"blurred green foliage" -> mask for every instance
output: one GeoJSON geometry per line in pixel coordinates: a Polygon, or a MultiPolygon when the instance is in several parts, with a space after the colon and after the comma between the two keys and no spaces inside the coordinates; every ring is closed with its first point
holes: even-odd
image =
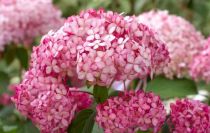
{"type": "Polygon", "coordinates": [[[195,82],[192,80],[184,78],[178,79],[173,79],[173,80],[165,78],[166,77],[161,76],[157,76],[152,80],[149,82],[148,82],[146,90],[149,91],[151,91],[159,95],[163,100],[172,99],[175,97],[178,98],[178,97],[181,98],[186,97],[188,95],[198,94],[195,82]]]}
{"type": "Polygon", "coordinates": [[[62,10],[63,14],[63,16],[67,17],[76,14],[82,10],[84,10],[90,8],[96,8],[94,9],[104,8],[105,10],[109,10],[116,11],[120,13],[123,13],[127,15],[139,15],[140,13],[154,9],[168,10],[171,14],[175,14],[181,16],[182,16],[194,24],[198,30],[199,30],[206,36],[208,36],[210,32],[210,0],[54,0],[54,3],[62,10]]]}

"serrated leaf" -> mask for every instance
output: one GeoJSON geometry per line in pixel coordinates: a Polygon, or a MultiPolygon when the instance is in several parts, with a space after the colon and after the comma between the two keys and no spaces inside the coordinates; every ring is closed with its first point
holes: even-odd
{"type": "Polygon", "coordinates": [[[28,67],[28,61],[29,63],[28,59],[29,61],[28,51],[23,47],[18,47],[16,50],[16,55],[21,65],[24,69],[27,69],[28,67]]]}
{"type": "Polygon", "coordinates": [[[68,133],[91,133],[94,125],[95,117],[95,111],[94,111],[91,109],[86,109],[81,111],[76,115],[76,116],[72,123],[71,124],[68,129],[68,133]]]}
{"type": "Polygon", "coordinates": [[[95,85],[93,90],[93,94],[95,99],[97,103],[103,103],[108,97],[108,88],[107,88],[103,86],[101,86],[95,85]]]}
{"type": "Polygon", "coordinates": [[[184,97],[188,95],[197,94],[197,91],[195,82],[192,80],[184,78],[180,79],[173,79],[173,80],[165,78],[166,77],[161,76],[157,76],[155,79],[150,81],[147,85],[147,91],[152,91],[157,94],[163,99],[168,99],[172,98],[179,97],[179,98],[184,97]]]}

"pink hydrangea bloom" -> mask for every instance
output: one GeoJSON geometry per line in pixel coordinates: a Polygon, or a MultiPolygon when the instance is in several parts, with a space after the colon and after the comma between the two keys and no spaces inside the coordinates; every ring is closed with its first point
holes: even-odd
{"type": "Polygon", "coordinates": [[[65,132],[68,126],[71,122],[74,117],[76,111],[89,107],[92,102],[88,94],[80,92],[76,92],[72,90],[79,90],[76,88],[69,88],[62,82],[65,82],[62,77],[58,76],[59,77],[46,76],[39,70],[32,69],[25,73],[24,79],[21,84],[16,86],[16,94],[12,99],[15,103],[18,110],[24,115],[31,119],[33,123],[37,125],[41,131],[41,133],[58,133],[65,132]]]}
{"type": "Polygon", "coordinates": [[[193,62],[192,62],[190,67],[191,69],[190,73],[193,78],[197,80],[203,80],[207,82],[208,84],[210,81],[210,36],[206,41],[202,51],[193,59],[193,62]]]}
{"type": "MultiPolygon", "coordinates": [[[[158,68],[168,63],[169,61],[169,55],[165,46],[147,26],[138,23],[135,17],[124,17],[116,13],[111,12],[105,12],[102,10],[90,10],[81,12],[78,16],[69,17],[63,26],[55,32],[51,31],[43,37],[39,46],[33,48],[30,65],[30,69],[26,74],[22,83],[17,86],[16,94],[13,99],[19,111],[31,119],[35,123],[36,123],[43,133],[54,132],[64,132],[74,116],[74,113],[79,110],[87,107],[90,105],[91,101],[87,94],[75,92],[75,87],[74,89],[67,87],[66,79],[71,78],[82,80],[81,84],[87,81],[93,84],[106,85],[108,86],[114,80],[121,80],[132,79],[137,77],[144,78],[158,68]]],[[[159,98],[150,93],[145,95],[149,98],[148,102],[155,102],[151,107],[144,102],[145,106],[144,110],[139,112],[136,116],[144,116],[144,119],[139,119],[138,124],[142,130],[154,127],[155,132],[164,119],[164,110],[159,98]],[[151,114],[155,116],[154,119],[150,117],[151,114]],[[149,113],[145,112],[150,107],[149,113]],[[153,114],[161,112],[159,117],[159,114],[153,114]],[[147,123],[143,123],[145,119],[147,123]]],[[[138,101],[137,98],[144,98],[144,93],[137,92],[138,95],[131,99],[138,101]]],[[[125,94],[132,98],[132,92],[125,94]]],[[[132,107],[133,113],[131,114],[135,115],[135,107],[132,107]]],[[[131,127],[133,122],[129,126],[129,132],[131,127]]],[[[135,118],[134,123],[138,120],[135,118]]],[[[140,100],[138,104],[142,103],[140,100]]]]}
{"type": "Polygon", "coordinates": [[[105,133],[134,133],[139,129],[144,131],[152,128],[154,133],[157,133],[160,128],[163,124],[165,120],[166,116],[166,112],[164,108],[163,104],[159,97],[159,96],[154,95],[153,93],[149,93],[141,91],[133,92],[135,91],[128,91],[120,95],[109,99],[103,103],[98,105],[97,108],[96,122],[104,129],[105,133]]]}
{"type": "MultiPolygon", "coordinates": [[[[116,51],[116,58],[115,56],[118,72],[117,79],[122,80],[127,80],[125,79],[132,80],[138,77],[142,79],[143,79],[148,76],[146,75],[151,75],[158,69],[168,64],[169,60],[169,54],[163,42],[159,40],[159,37],[149,28],[145,25],[140,23],[141,24],[138,24],[137,19],[133,17],[125,17],[126,22],[129,22],[125,26],[124,32],[128,34],[125,37],[123,45],[117,46],[116,51]]],[[[120,40],[119,38],[118,41],[120,40]]]]}
{"type": "Polygon", "coordinates": [[[71,76],[78,76],[79,79],[88,81],[93,84],[106,85],[108,86],[114,80],[121,80],[132,79],[138,77],[143,78],[154,71],[161,66],[166,65],[169,61],[169,56],[165,46],[147,26],[138,23],[135,17],[124,17],[116,13],[110,11],[105,13],[103,10],[91,10],[81,12],[78,16],[69,17],[65,24],[56,32],[50,32],[42,38],[41,44],[33,50],[32,59],[31,63],[34,68],[42,70],[45,74],[59,74],[71,76]]]}
{"type": "Polygon", "coordinates": [[[176,103],[172,104],[171,105],[171,114],[170,118],[169,123],[171,126],[171,131],[174,133],[209,133],[210,131],[210,107],[198,101],[185,99],[183,100],[177,100],[176,103]]]}
{"type": "Polygon", "coordinates": [[[138,18],[139,22],[140,22],[152,27],[158,34],[162,41],[163,40],[167,47],[168,48],[171,61],[168,66],[166,66],[160,69],[161,70],[156,73],[159,74],[164,74],[169,78],[173,78],[174,76],[179,77],[189,76],[189,65],[191,62],[193,58],[193,56],[197,54],[201,48],[204,39],[200,32],[197,32],[193,25],[189,23],[189,22],[182,18],[174,15],[170,15],[167,11],[151,11],[146,13],[141,14],[138,18]]]}
{"type": "Polygon", "coordinates": [[[53,6],[52,1],[53,0],[0,0],[0,51],[2,51],[3,50],[5,45],[11,43],[22,43],[27,45],[30,44],[35,37],[45,34],[50,30],[52,29],[56,29],[63,24],[63,20],[61,17],[61,12],[53,6]]]}

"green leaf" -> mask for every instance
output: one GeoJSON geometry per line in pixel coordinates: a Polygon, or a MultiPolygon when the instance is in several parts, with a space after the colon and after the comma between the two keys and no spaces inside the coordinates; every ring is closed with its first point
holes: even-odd
{"type": "Polygon", "coordinates": [[[101,86],[95,85],[93,90],[93,94],[95,99],[97,103],[103,103],[108,97],[108,88],[101,86]]]}
{"type": "Polygon", "coordinates": [[[17,133],[39,133],[39,132],[38,128],[35,127],[32,122],[29,121],[25,122],[22,126],[22,124],[19,125],[19,129],[18,129],[17,133]]]}
{"type": "Polygon", "coordinates": [[[59,3],[60,0],[53,0],[53,4],[55,4],[59,3]]]}
{"type": "Polygon", "coordinates": [[[168,124],[167,125],[166,121],[162,127],[161,131],[163,132],[161,133],[170,133],[170,130],[168,124]]]}
{"type": "Polygon", "coordinates": [[[16,55],[18,59],[20,62],[21,66],[25,69],[29,68],[28,67],[29,58],[27,50],[23,47],[18,47],[16,50],[16,55]]]}
{"type": "Polygon", "coordinates": [[[118,96],[121,91],[112,90],[109,94],[109,97],[113,97],[118,96]]]}
{"type": "Polygon", "coordinates": [[[119,6],[120,10],[125,12],[126,13],[130,12],[131,10],[131,5],[130,1],[126,0],[120,0],[122,1],[118,1],[119,6]]]}
{"type": "Polygon", "coordinates": [[[99,127],[97,123],[95,123],[93,129],[92,133],[104,133],[102,128],[99,127]]]}
{"type": "Polygon", "coordinates": [[[81,111],[76,115],[76,116],[72,123],[71,124],[68,129],[68,133],[91,133],[94,125],[95,117],[95,111],[94,111],[91,109],[86,109],[81,111]]]}
{"type": "Polygon", "coordinates": [[[184,97],[188,95],[195,94],[197,94],[197,91],[195,82],[192,80],[184,78],[180,79],[175,79],[171,80],[166,78],[162,76],[159,76],[155,78],[156,79],[150,81],[147,86],[147,91],[152,91],[157,94],[163,99],[167,99],[171,98],[180,97],[178,98],[184,97]]]}
{"type": "Polygon", "coordinates": [[[6,125],[1,128],[3,128],[3,132],[8,133],[16,133],[17,127],[17,125],[7,125],[9,126],[6,125]]]}
{"type": "Polygon", "coordinates": [[[8,85],[9,85],[9,80],[10,80],[9,76],[6,72],[0,71],[0,95],[2,92],[6,92],[4,91],[6,90],[8,85]]]}
{"type": "Polygon", "coordinates": [[[15,58],[16,49],[15,49],[14,45],[8,45],[5,49],[4,56],[5,62],[6,60],[7,65],[10,65],[15,58]]]}
{"type": "Polygon", "coordinates": [[[134,7],[135,13],[140,14],[141,11],[143,11],[143,9],[146,3],[147,5],[148,1],[149,0],[137,0],[136,2],[135,0],[135,4],[134,7]]]}
{"type": "Polygon", "coordinates": [[[10,105],[8,106],[4,106],[0,111],[0,126],[2,129],[3,127],[5,131],[6,130],[8,129],[12,126],[13,126],[17,125],[16,120],[17,120],[15,115],[14,114],[14,109],[15,109],[14,105],[10,105]]]}
{"type": "Polygon", "coordinates": [[[12,115],[12,114],[14,110],[14,106],[12,105],[8,106],[6,106],[2,109],[0,111],[0,119],[5,119],[11,115],[12,115]]]}
{"type": "Polygon", "coordinates": [[[208,84],[204,81],[201,81],[197,83],[197,86],[198,90],[205,90],[210,92],[210,84],[208,84]]]}

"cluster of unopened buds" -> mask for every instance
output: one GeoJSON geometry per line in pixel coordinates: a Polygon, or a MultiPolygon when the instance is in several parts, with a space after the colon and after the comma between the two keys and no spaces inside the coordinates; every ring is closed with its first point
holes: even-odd
{"type": "MultiPolygon", "coordinates": [[[[39,46],[33,48],[33,52],[31,57],[30,68],[25,74],[24,79],[20,84],[16,86],[16,94],[12,99],[15,103],[18,110],[34,122],[38,126],[42,133],[65,133],[75,116],[75,114],[81,110],[91,106],[93,99],[89,94],[84,92],[79,88],[72,87],[75,84],[80,87],[84,86],[85,84],[109,87],[115,81],[119,81],[132,80],[138,78],[143,79],[167,65],[170,60],[168,50],[155,32],[147,26],[138,22],[137,17],[126,17],[114,12],[105,12],[102,10],[91,10],[83,11],[78,15],[69,17],[61,28],[55,32],[51,31],[43,37],[39,46]],[[71,85],[67,84],[70,79],[71,85]]],[[[155,133],[159,131],[166,120],[166,113],[163,103],[158,96],[151,92],[125,90],[116,97],[112,97],[101,103],[96,106],[96,117],[95,119],[99,126],[103,128],[105,133],[133,133],[139,130],[145,131],[150,129],[155,133]]],[[[172,129],[174,133],[182,133],[177,130],[180,126],[184,130],[189,131],[205,131],[201,133],[208,133],[210,125],[209,119],[209,107],[200,103],[186,100],[178,102],[172,106],[170,124],[172,123],[174,127],[172,129]],[[184,117],[185,110],[192,113],[192,120],[187,121],[189,125],[182,126],[182,121],[184,117]],[[172,109],[178,108],[183,101],[179,114],[172,109]],[[191,129],[193,125],[200,125],[200,130],[191,129]],[[199,123],[196,119],[201,115],[205,116],[205,120],[199,119],[199,123]],[[188,108],[189,103],[192,107],[188,108]]]]}

